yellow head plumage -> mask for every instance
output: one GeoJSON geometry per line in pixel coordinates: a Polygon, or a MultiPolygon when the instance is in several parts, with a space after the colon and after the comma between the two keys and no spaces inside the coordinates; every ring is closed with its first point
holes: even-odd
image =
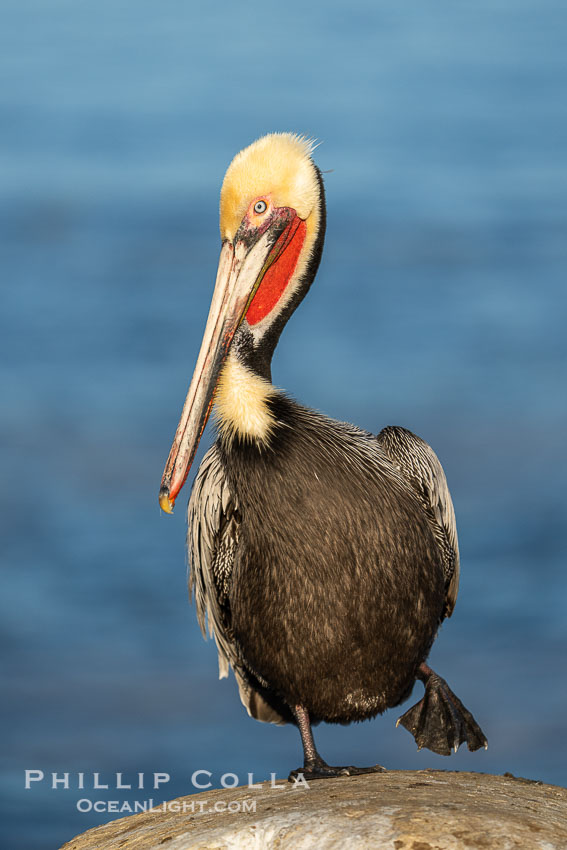
{"type": "Polygon", "coordinates": [[[311,157],[316,143],[301,136],[290,133],[273,133],[262,137],[238,153],[229,166],[222,185],[220,204],[220,224],[221,238],[232,241],[252,200],[259,196],[270,195],[274,207],[291,207],[307,224],[308,241],[313,241],[320,223],[319,197],[320,193],[317,171],[311,157]]]}

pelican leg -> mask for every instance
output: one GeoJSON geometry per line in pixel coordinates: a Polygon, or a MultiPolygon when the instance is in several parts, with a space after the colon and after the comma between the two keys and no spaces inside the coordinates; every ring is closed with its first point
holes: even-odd
{"type": "Polygon", "coordinates": [[[304,753],[304,767],[294,770],[289,774],[288,781],[293,781],[294,777],[302,776],[307,781],[318,779],[357,775],[385,771],[382,766],[376,765],[372,767],[360,768],[352,766],[340,767],[328,765],[319,754],[315,745],[308,713],[304,707],[298,705],[292,708],[301,736],[304,753]]]}
{"type": "Polygon", "coordinates": [[[425,690],[423,698],[399,718],[396,725],[402,724],[414,737],[419,749],[425,747],[441,755],[450,755],[452,751],[456,752],[461,743],[466,742],[471,752],[483,747],[487,748],[487,739],[472,715],[451,690],[445,681],[423,662],[416,677],[424,682],[425,690]]]}

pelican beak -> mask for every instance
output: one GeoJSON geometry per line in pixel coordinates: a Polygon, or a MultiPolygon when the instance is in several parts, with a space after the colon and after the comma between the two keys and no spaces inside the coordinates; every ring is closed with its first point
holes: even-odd
{"type": "Polygon", "coordinates": [[[232,340],[267,270],[275,261],[289,240],[294,224],[286,215],[262,233],[245,231],[239,240],[240,230],[233,243],[226,240],[222,247],[213,297],[196,366],[164,472],[159,495],[159,502],[163,512],[172,513],[175,501],[186,479],[212,408],[215,390],[223,364],[228,354],[232,340]]]}

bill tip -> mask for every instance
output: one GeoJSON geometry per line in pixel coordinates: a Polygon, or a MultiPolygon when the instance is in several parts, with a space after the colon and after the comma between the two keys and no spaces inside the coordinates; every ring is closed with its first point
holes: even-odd
{"type": "Polygon", "coordinates": [[[170,499],[169,492],[166,488],[160,491],[159,497],[159,501],[160,507],[165,513],[169,514],[173,513],[174,504],[174,500],[170,499]]]}

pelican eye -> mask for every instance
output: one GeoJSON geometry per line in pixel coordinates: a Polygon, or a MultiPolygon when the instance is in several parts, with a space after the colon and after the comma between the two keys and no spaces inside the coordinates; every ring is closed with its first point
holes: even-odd
{"type": "Polygon", "coordinates": [[[263,214],[267,209],[267,205],[265,201],[261,200],[258,200],[254,205],[254,212],[259,215],[263,214]]]}

